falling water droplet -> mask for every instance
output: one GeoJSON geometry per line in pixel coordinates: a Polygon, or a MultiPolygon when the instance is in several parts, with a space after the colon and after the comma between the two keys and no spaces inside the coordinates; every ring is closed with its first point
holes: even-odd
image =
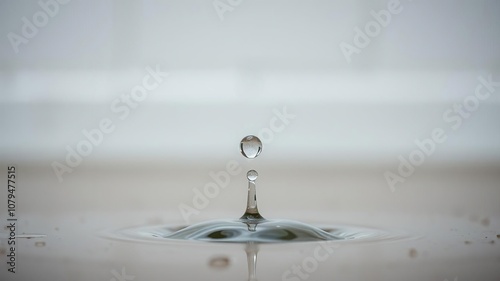
{"type": "Polygon", "coordinates": [[[247,179],[250,181],[255,181],[257,179],[258,175],[257,171],[253,170],[251,170],[247,172],[247,179]]]}
{"type": "Polygon", "coordinates": [[[247,158],[251,159],[255,158],[261,153],[262,149],[262,143],[258,137],[251,135],[250,135],[243,138],[240,143],[240,153],[247,158]]]}

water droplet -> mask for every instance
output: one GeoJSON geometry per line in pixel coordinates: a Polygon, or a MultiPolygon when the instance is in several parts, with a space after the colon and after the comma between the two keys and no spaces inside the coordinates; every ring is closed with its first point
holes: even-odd
{"type": "Polygon", "coordinates": [[[257,171],[253,170],[251,170],[247,172],[247,179],[250,181],[255,181],[257,179],[258,175],[257,171]]]}
{"type": "Polygon", "coordinates": [[[250,135],[243,138],[240,143],[240,153],[247,158],[251,159],[255,158],[261,153],[262,149],[262,143],[258,137],[251,135],[250,135]]]}

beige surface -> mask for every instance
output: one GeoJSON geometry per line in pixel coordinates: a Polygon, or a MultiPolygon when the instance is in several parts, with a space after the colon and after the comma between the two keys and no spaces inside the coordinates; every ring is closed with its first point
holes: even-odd
{"type": "MultiPolygon", "coordinates": [[[[456,277],[461,280],[498,280],[500,259],[499,253],[500,215],[498,200],[500,193],[498,168],[422,168],[399,189],[391,193],[380,172],[384,169],[335,167],[318,169],[293,167],[276,169],[263,166],[259,169],[258,189],[259,209],[268,218],[290,218],[330,224],[340,223],[374,227],[398,233],[402,231],[411,238],[382,242],[340,244],[339,248],[309,276],[307,280],[452,280],[456,277]]],[[[19,238],[18,263],[20,272],[13,277],[4,271],[1,275],[9,280],[30,280],[35,276],[40,280],[112,280],[114,270],[120,272],[122,267],[138,280],[245,280],[247,271],[244,247],[236,245],[221,246],[185,243],[146,243],[115,240],[103,237],[122,227],[184,223],[177,207],[181,202],[189,203],[192,198],[192,188],[201,188],[212,179],[207,174],[218,167],[193,166],[191,170],[170,167],[166,165],[128,166],[122,164],[84,167],[61,184],[42,167],[18,165],[18,202],[19,231],[26,233],[47,234],[47,238],[25,239],[19,238]],[[231,263],[221,270],[208,267],[209,260],[218,256],[228,257],[231,263]],[[38,241],[47,242],[43,247],[34,245],[38,241]]],[[[296,245],[264,245],[260,248],[258,260],[258,280],[280,280],[282,273],[312,255],[316,243],[296,245]]],[[[236,218],[244,209],[246,187],[243,173],[233,178],[228,186],[193,220],[198,221],[214,218],[236,218]]],[[[5,200],[1,200],[0,209],[5,210],[5,200]]],[[[2,239],[2,247],[7,247],[2,239]]]]}

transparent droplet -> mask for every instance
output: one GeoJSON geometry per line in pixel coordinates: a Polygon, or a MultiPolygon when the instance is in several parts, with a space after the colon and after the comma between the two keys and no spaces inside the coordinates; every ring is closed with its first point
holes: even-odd
{"type": "Polygon", "coordinates": [[[261,140],[257,137],[252,135],[250,135],[243,138],[240,143],[240,153],[247,158],[251,159],[255,158],[261,153],[262,149],[262,144],[261,140]]]}
{"type": "Polygon", "coordinates": [[[253,170],[251,170],[247,172],[247,179],[250,181],[255,181],[257,179],[258,175],[257,171],[253,170]]]}

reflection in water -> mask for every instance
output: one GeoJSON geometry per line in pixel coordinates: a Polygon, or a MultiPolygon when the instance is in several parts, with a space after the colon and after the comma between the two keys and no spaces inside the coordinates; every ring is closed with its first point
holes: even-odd
{"type": "MultiPolygon", "coordinates": [[[[245,250],[247,258],[248,272],[248,281],[257,281],[257,271],[256,267],[257,261],[257,254],[259,249],[258,244],[249,241],[246,245],[245,250]]],[[[208,263],[210,267],[217,270],[221,270],[225,269],[229,266],[230,262],[230,258],[227,256],[215,256],[210,259],[208,263]]]]}
{"type": "Polygon", "coordinates": [[[257,271],[256,267],[257,265],[257,261],[258,245],[253,242],[250,242],[246,244],[246,246],[245,251],[247,256],[248,270],[248,281],[257,281],[257,271]]]}

